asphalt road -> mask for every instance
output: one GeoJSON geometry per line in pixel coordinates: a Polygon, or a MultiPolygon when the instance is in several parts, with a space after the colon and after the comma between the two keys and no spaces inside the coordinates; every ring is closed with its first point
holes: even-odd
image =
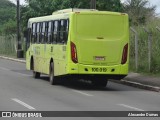
{"type": "MultiPolygon", "coordinates": [[[[49,81],[47,76],[43,75],[40,79],[36,79],[32,78],[32,72],[25,69],[25,64],[23,63],[16,62],[3,59],[0,59],[0,111],[160,111],[160,93],[148,91],[120,84],[109,82],[106,88],[98,88],[91,85],[87,83],[82,82],[78,82],[64,81],[58,85],[54,86],[50,85],[49,81]]],[[[78,120],[82,119],[87,120],[113,120],[118,119],[126,120],[130,119],[133,120],[146,119],[150,120],[151,118],[106,118],[103,117],[99,118],[32,118],[35,119],[51,119],[51,120],[55,119],[62,120],[60,119],[78,120]]],[[[10,118],[0,118],[0,120],[7,120],[10,118]]],[[[153,118],[151,119],[155,119],[159,120],[159,118],[153,118]]],[[[30,118],[26,118],[27,120],[30,118]]],[[[14,119],[17,120],[17,118],[14,119]]]]}

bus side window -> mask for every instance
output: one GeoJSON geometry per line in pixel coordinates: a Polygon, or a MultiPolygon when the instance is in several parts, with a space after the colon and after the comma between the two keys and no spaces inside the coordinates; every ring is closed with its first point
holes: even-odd
{"type": "Polygon", "coordinates": [[[65,42],[66,43],[67,43],[68,37],[69,25],[69,20],[65,20],[64,23],[64,27],[65,25],[64,30],[64,38],[63,38],[65,42]]]}
{"type": "Polygon", "coordinates": [[[37,39],[37,43],[39,43],[40,35],[40,23],[37,23],[37,34],[36,32],[37,39]]]}
{"type": "Polygon", "coordinates": [[[59,19],[58,23],[57,36],[57,43],[61,43],[60,33],[61,25],[61,21],[59,19]]]}
{"type": "Polygon", "coordinates": [[[65,37],[66,35],[66,42],[68,39],[69,27],[69,20],[66,20],[66,32],[65,37]]]}
{"type": "Polygon", "coordinates": [[[55,21],[52,21],[52,29],[51,33],[52,31],[52,36],[51,43],[54,43],[54,31],[55,25],[54,27],[55,21]]]}
{"type": "Polygon", "coordinates": [[[42,25],[41,38],[41,43],[45,43],[45,22],[43,22],[42,25]]]}
{"type": "Polygon", "coordinates": [[[64,43],[62,44],[67,43],[68,35],[68,20],[61,20],[60,25],[60,43],[64,43]]]}
{"type": "Polygon", "coordinates": [[[37,43],[37,23],[35,23],[35,34],[34,43],[37,43]]]}
{"type": "Polygon", "coordinates": [[[31,40],[33,44],[35,41],[36,33],[35,35],[36,27],[36,23],[33,23],[32,26],[32,35],[31,40]]]}
{"type": "Polygon", "coordinates": [[[65,28],[64,24],[64,20],[60,20],[60,26],[59,33],[60,37],[59,35],[59,41],[60,43],[64,43],[64,32],[65,28]]]}
{"type": "Polygon", "coordinates": [[[45,42],[43,43],[48,43],[48,34],[49,22],[45,22],[45,42]]]}
{"type": "Polygon", "coordinates": [[[53,34],[54,38],[53,36],[53,42],[54,44],[57,43],[58,37],[58,21],[54,21],[54,30],[53,34]]]}
{"type": "Polygon", "coordinates": [[[39,43],[41,43],[42,39],[42,25],[44,24],[40,23],[38,24],[40,24],[39,29],[39,43]]]}
{"type": "Polygon", "coordinates": [[[47,30],[48,36],[48,43],[52,43],[51,39],[52,41],[52,24],[51,20],[48,24],[48,32],[47,30]]]}

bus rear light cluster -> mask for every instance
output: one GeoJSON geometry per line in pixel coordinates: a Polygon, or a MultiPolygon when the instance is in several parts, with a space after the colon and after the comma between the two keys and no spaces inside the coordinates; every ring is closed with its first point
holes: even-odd
{"type": "Polygon", "coordinates": [[[122,57],[121,64],[125,64],[127,62],[128,52],[128,43],[124,46],[123,51],[122,57]]]}
{"type": "Polygon", "coordinates": [[[78,63],[77,53],[76,46],[72,41],[71,44],[71,58],[74,63],[78,63]]]}

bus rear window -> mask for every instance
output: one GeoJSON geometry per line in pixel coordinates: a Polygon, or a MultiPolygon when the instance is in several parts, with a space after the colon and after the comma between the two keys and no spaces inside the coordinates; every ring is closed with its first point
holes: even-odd
{"type": "Polygon", "coordinates": [[[117,39],[125,34],[125,21],[124,16],[116,15],[104,15],[106,14],[98,15],[78,14],[76,18],[76,34],[82,37],[90,37],[88,38],[95,37],[93,38],[102,37],[108,39],[117,39]]]}

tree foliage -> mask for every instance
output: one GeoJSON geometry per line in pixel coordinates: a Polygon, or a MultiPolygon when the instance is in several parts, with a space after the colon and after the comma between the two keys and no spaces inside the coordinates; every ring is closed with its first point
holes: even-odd
{"type": "MultiPolygon", "coordinates": [[[[91,0],[25,0],[27,4],[23,6],[21,6],[21,21],[23,29],[25,29],[27,26],[27,22],[29,18],[41,16],[50,15],[55,11],[68,8],[82,8],[89,9],[91,4],[91,0]]],[[[147,5],[149,4],[148,0],[128,0],[123,4],[119,1],[121,0],[96,0],[96,6],[98,10],[107,11],[125,12],[129,14],[131,23],[132,24],[134,25],[145,24],[148,19],[154,15],[155,11],[155,6],[151,6],[147,5]]],[[[11,33],[15,32],[16,26],[16,5],[11,2],[8,0],[1,0],[0,9],[0,32],[4,32],[11,33]]]]}
{"type": "Polygon", "coordinates": [[[17,30],[17,25],[15,20],[11,20],[11,19],[2,26],[4,26],[3,29],[4,34],[8,34],[6,35],[11,34],[9,35],[14,34],[15,34],[17,30]]]}
{"type": "Polygon", "coordinates": [[[99,10],[108,11],[112,11],[121,12],[122,10],[122,5],[120,1],[121,0],[97,0],[97,9],[99,10]]]}
{"type": "MultiPolygon", "coordinates": [[[[28,19],[32,17],[42,16],[46,15],[50,15],[55,11],[62,9],[71,8],[83,8],[88,9],[90,8],[91,0],[26,0],[27,6],[23,6],[21,14],[24,28],[26,25],[28,19]]],[[[120,0],[97,0],[97,4],[96,5],[98,10],[111,11],[122,11],[122,6],[120,0]]]]}
{"type": "Polygon", "coordinates": [[[147,20],[148,20],[152,17],[154,16],[155,10],[156,7],[154,6],[149,6],[149,1],[147,0],[127,0],[124,4],[124,11],[128,13],[130,17],[131,24],[134,25],[145,24],[147,20]]]}
{"type": "Polygon", "coordinates": [[[0,22],[1,20],[0,25],[0,31],[1,35],[2,33],[7,31],[4,30],[8,29],[7,32],[7,33],[10,33],[14,29],[12,28],[17,29],[15,28],[15,24],[14,21],[15,23],[16,9],[16,5],[11,2],[8,0],[1,0],[0,9],[0,22]],[[12,30],[10,32],[10,28],[8,27],[11,27],[12,30]],[[9,23],[10,25],[11,26],[7,26],[9,23]],[[13,24],[10,24],[11,22],[13,24]]]}

